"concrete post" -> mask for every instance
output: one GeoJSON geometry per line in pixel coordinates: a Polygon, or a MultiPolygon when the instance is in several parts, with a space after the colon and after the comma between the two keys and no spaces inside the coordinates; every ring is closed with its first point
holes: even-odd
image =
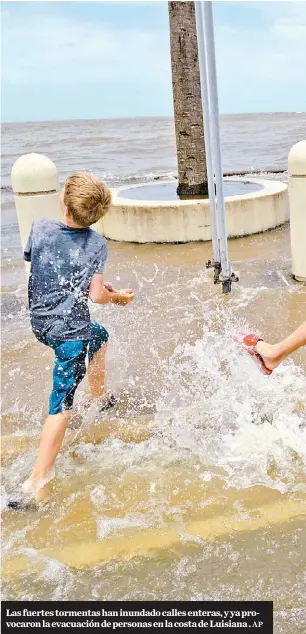
{"type": "Polygon", "coordinates": [[[60,219],[61,215],[59,203],[59,190],[58,171],[54,163],[47,157],[40,154],[32,153],[21,156],[17,159],[12,168],[11,177],[21,241],[22,249],[24,249],[31,227],[32,223],[35,219],[43,217],[53,219],[60,219]]]}
{"type": "Polygon", "coordinates": [[[291,252],[292,254],[292,273],[294,278],[299,281],[306,282],[306,140],[303,140],[293,146],[289,153],[288,160],[289,183],[288,190],[289,194],[290,212],[291,252]]]}

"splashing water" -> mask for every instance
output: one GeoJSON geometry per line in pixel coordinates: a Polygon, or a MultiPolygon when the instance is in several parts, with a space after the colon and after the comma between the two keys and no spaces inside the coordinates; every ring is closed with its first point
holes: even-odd
{"type": "Polygon", "coordinates": [[[255,363],[237,344],[233,339],[236,329],[227,314],[219,313],[219,332],[214,332],[206,322],[202,338],[193,345],[187,344],[178,347],[168,365],[168,383],[157,405],[156,417],[164,439],[190,451],[200,459],[203,464],[221,466],[226,472],[226,480],[229,485],[244,488],[260,484],[284,491],[303,486],[301,482],[306,464],[306,378],[302,371],[289,360],[276,369],[271,377],[262,376],[255,363]]]}
{"type": "MultiPolygon", "coordinates": [[[[303,634],[301,613],[298,628],[288,606],[303,607],[303,535],[300,514],[305,487],[306,376],[290,359],[280,366],[270,378],[261,375],[253,360],[234,342],[233,335],[254,330],[254,323],[270,338],[274,314],[273,302],[277,300],[282,312],[282,327],[274,332],[274,339],[290,330],[290,319],[298,320],[305,302],[302,287],[285,286],[275,275],[276,263],[270,260],[271,246],[279,236],[277,232],[248,240],[254,260],[246,265],[244,281],[225,299],[202,266],[205,256],[201,246],[116,247],[112,276],[120,276],[120,284],[139,289],[133,311],[116,312],[106,308],[102,316],[113,335],[109,358],[110,385],[122,395],[123,403],[115,414],[96,419],[96,412],[82,409],[83,385],[78,398],[83,422],[58,456],[54,488],[50,502],[37,513],[17,514],[4,513],[3,552],[6,597],[16,599],[84,599],[84,586],[87,598],[104,600],[197,599],[273,599],[281,612],[275,617],[282,634],[303,634]],[[256,247],[263,258],[267,252],[267,262],[258,264],[256,247]]],[[[32,433],[37,439],[48,395],[46,379],[52,368],[51,355],[32,340],[23,312],[14,316],[13,341],[5,351],[8,370],[6,423],[12,444],[20,441],[19,449],[3,469],[3,487],[8,490],[26,477],[36,456],[32,433]],[[35,381],[27,381],[35,366],[35,381]],[[22,435],[27,436],[28,445],[23,445],[22,435]],[[21,393],[13,391],[17,383],[21,393]]],[[[279,248],[282,260],[276,265],[285,269],[283,248],[279,248]]]]}

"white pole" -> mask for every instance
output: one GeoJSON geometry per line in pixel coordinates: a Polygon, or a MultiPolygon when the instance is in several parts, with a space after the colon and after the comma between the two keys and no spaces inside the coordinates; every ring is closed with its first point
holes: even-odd
{"type": "Polygon", "coordinates": [[[203,1],[204,11],[204,41],[206,45],[208,86],[209,86],[210,116],[210,120],[212,136],[212,145],[215,167],[217,198],[217,204],[219,225],[221,265],[222,269],[220,279],[225,282],[231,279],[231,269],[228,256],[226,216],[224,198],[222,165],[221,146],[219,120],[219,114],[216,67],[212,5],[211,1],[203,1]]]}
{"type": "Polygon", "coordinates": [[[213,253],[214,263],[220,263],[220,253],[217,230],[217,218],[215,194],[214,175],[213,162],[211,144],[210,120],[209,115],[209,98],[208,91],[207,70],[206,55],[204,37],[203,13],[202,8],[203,2],[195,1],[195,8],[197,33],[200,73],[201,89],[202,103],[206,157],[210,210],[213,253]]]}

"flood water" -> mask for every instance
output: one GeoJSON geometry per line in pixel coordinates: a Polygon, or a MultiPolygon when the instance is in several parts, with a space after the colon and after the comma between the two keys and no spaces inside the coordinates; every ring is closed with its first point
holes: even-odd
{"type": "MultiPolygon", "coordinates": [[[[177,181],[170,182],[162,182],[146,184],[140,187],[129,186],[127,189],[122,189],[120,195],[125,198],[137,200],[153,200],[164,201],[179,200],[180,197],[177,194],[177,181]]],[[[223,190],[224,196],[231,196],[248,194],[253,192],[260,191],[263,187],[257,184],[241,180],[232,180],[228,179],[223,181],[223,190]]]]}
{"type": "Polygon", "coordinates": [[[260,374],[252,359],[239,350],[232,337],[239,332],[260,332],[270,341],[280,340],[306,318],[306,287],[293,281],[290,274],[290,246],[288,225],[259,236],[229,241],[233,270],[241,275],[230,296],[223,296],[220,287],[213,284],[211,272],[204,267],[211,254],[210,244],[140,245],[109,242],[109,260],[106,277],[118,286],[135,288],[136,301],[126,309],[113,306],[91,308],[93,317],[105,324],[111,334],[108,364],[108,384],[122,398],[115,413],[97,417],[95,411],[86,412],[82,405],[87,388],[85,381],[77,396],[78,417],[57,460],[56,477],[50,486],[50,501],[38,510],[18,513],[4,509],[9,494],[28,474],[35,457],[42,420],[46,414],[51,380],[52,352],[35,341],[31,332],[26,307],[26,281],[11,200],[4,211],[3,320],[2,380],[3,388],[2,558],[4,598],[30,600],[163,600],[274,600],[275,630],[278,634],[303,634],[306,628],[305,590],[306,349],[297,352],[268,378],[260,374]]]}

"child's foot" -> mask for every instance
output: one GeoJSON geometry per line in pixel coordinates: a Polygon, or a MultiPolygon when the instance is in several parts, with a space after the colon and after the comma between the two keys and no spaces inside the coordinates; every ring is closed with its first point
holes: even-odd
{"type": "Polygon", "coordinates": [[[22,490],[18,490],[11,496],[7,504],[7,508],[12,509],[18,511],[32,510],[36,510],[38,506],[34,497],[24,494],[22,490]]]}
{"type": "Polygon", "coordinates": [[[54,478],[54,473],[50,474],[44,478],[40,478],[35,480],[31,477],[29,478],[22,484],[21,489],[24,495],[32,497],[37,503],[41,502],[45,502],[49,497],[47,490],[47,484],[54,478]]]}
{"type": "Polygon", "coordinates": [[[104,394],[98,397],[92,397],[88,396],[82,403],[82,408],[86,410],[88,410],[94,402],[99,408],[100,408],[106,405],[106,409],[113,406],[117,404],[118,400],[113,394],[109,393],[104,393],[104,394]]]}
{"type": "Polygon", "coordinates": [[[75,411],[72,415],[68,425],[67,428],[67,429],[72,430],[78,430],[82,425],[84,421],[84,420],[83,416],[81,412],[75,411]]]}
{"type": "Polygon", "coordinates": [[[115,406],[118,403],[118,399],[112,394],[107,394],[106,396],[99,399],[97,399],[98,408],[99,412],[103,412],[108,410],[115,406]]]}
{"type": "Polygon", "coordinates": [[[20,511],[37,509],[39,504],[48,502],[49,494],[46,487],[47,483],[53,478],[53,474],[47,478],[34,481],[31,477],[26,480],[10,499],[7,505],[9,508],[20,511]]]}
{"type": "Polygon", "coordinates": [[[26,485],[28,481],[26,481],[11,497],[8,502],[7,506],[11,509],[19,511],[29,510],[33,510],[37,509],[38,503],[36,499],[35,493],[29,488],[26,485]]]}
{"type": "Polygon", "coordinates": [[[117,405],[119,399],[115,397],[112,393],[105,393],[101,396],[96,398],[91,397],[87,398],[85,402],[83,402],[83,408],[89,409],[93,404],[99,412],[103,412],[108,410],[117,405]]]}
{"type": "Polygon", "coordinates": [[[251,333],[246,335],[234,336],[234,340],[241,344],[246,351],[253,357],[262,373],[267,375],[271,375],[273,371],[285,358],[282,353],[278,345],[272,345],[265,342],[257,335],[251,333]]]}
{"type": "Polygon", "coordinates": [[[255,349],[262,359],[265,365],[268,369],[273,370],[281,363],[282,359],[279,354],[276,346],[267,343],[263,341],[259,341],[256,345],[255,349]]]}

